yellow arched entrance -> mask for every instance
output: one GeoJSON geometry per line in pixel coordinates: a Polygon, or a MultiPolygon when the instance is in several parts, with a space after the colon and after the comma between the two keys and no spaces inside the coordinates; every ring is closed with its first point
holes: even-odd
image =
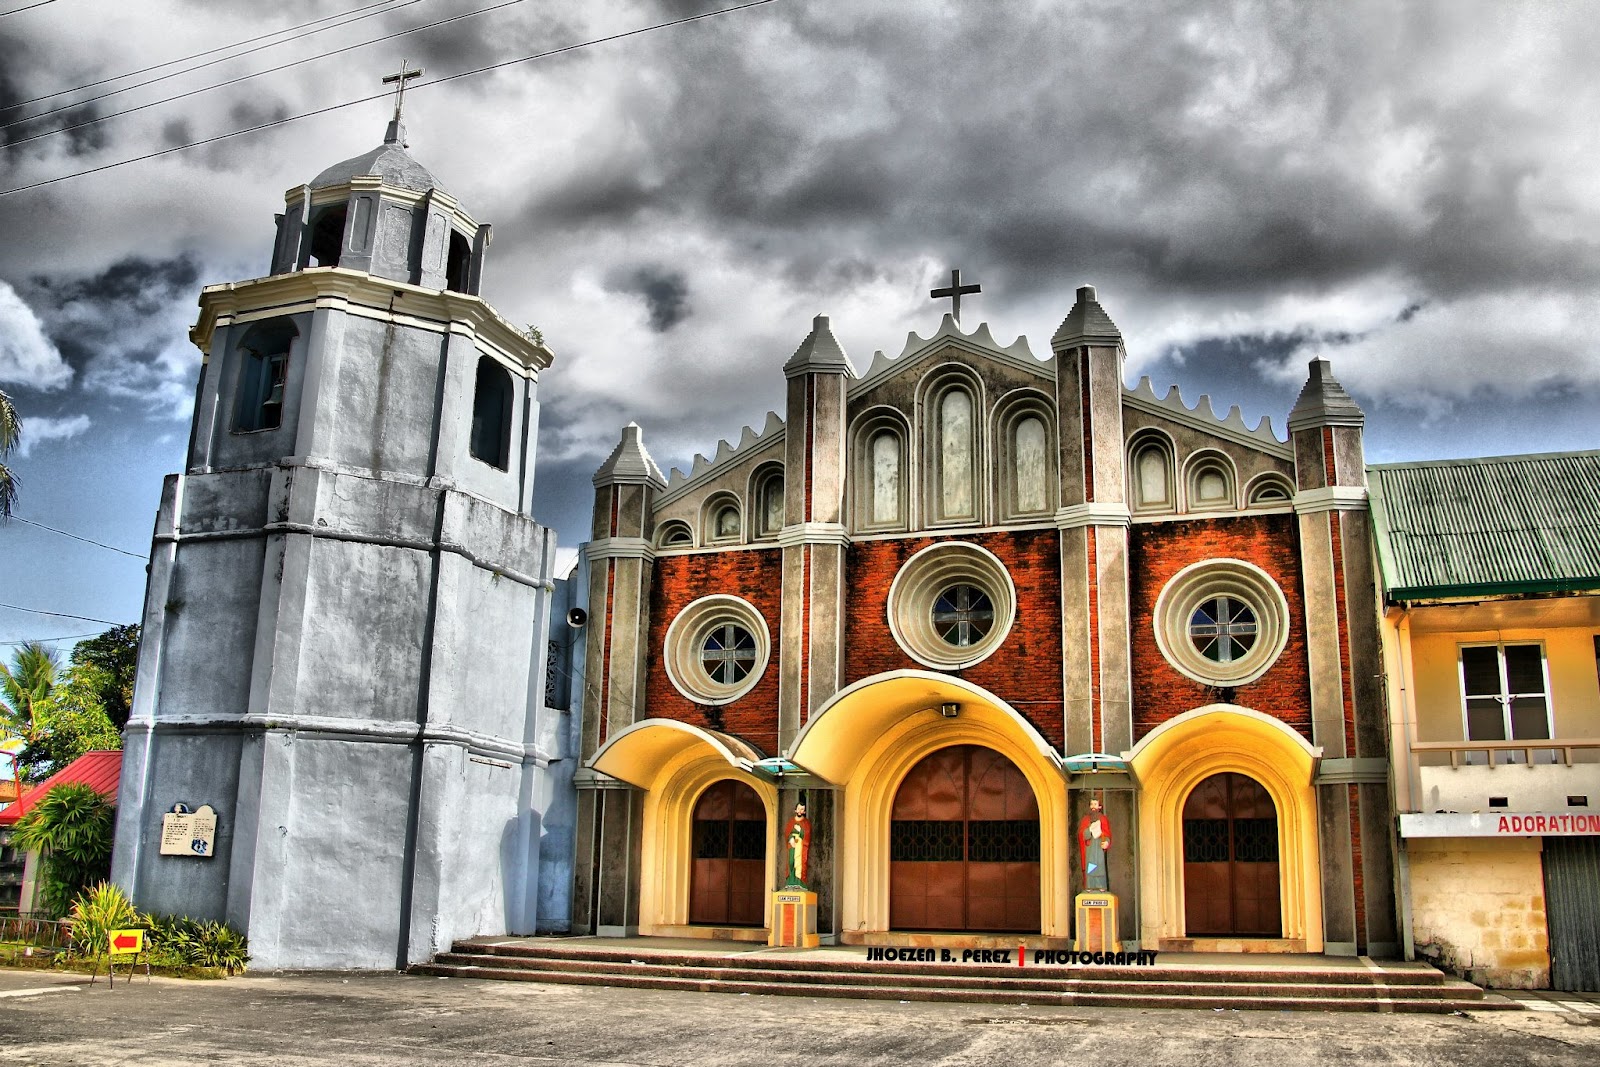
{"type": "Polygon", "coordinates": [[[770,927],[770,902],[776,859],[777,792],[772,784],[749,769],[762,754],[737,738],[672,720],[646,719],[632,725],[612,736],[589,763],[594,770],[631,784],[645,791],[641,828],[639,931],[641,935],[687,933],[690,895],[692,816],[696,803],[705,790],[720,780],[732,779],[750,786],[762,800],[769,828],[763,892],[768,903],[764,926],[770,927]]]}
{"type": "Polygon", "coordinates": [[[1312,781],[1315,764],[1321,753],[1284,722],[1252,710],[1223,703],[1191,710],[1161,725],[1143,738],[1127,756],[1140,786],[1140,834],[1141,944],[1150,947],[1185,937],[1182,806],[1195,786],[1213,774],[1233,771],[1253,778],[1266,789],[1278,811],[1278,821],[1283,938],[1304,952],[1323,952],[1316,803],[1312,781]]]}
{"type": "Polygon", "coordinates": [[[1068,937],[1071,903],[1068,892],[1068,818],[1065,779],[1058,754],[1018,712],[993,694],[964,680],[930,672],[906,670],[864,679],[839,692],[810,718],[790,750],[790,760],[843,790],[837,877],[841,939],[849,943],[889,929],[889,847],[891,810],[900,784],[915,765],[927,755],[946,746],[969,744],[991,748],[1010,760],[1025,776],[1038,802],[1040,817],[1041,932],[1047,936],[1068,937]],[[945,705],[956,705],[953,716],[940,709],[945,705]]]}

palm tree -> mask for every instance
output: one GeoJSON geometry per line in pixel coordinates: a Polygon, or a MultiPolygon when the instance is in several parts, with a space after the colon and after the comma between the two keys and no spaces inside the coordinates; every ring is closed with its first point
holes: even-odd
{"type": "Polygon", "coordinates": [[[15,499],[18,480],[3,461],[15,447],[19,440],[22,421],[8,395],[0,389],[0,522],[10,517],[15,499]]]}
{"type": "MultiPolygon", "coordinates": [[[[43,718],[55,684],[58,663],[55,653],[39,642],[26,642],[17,647],[10,666],[0,662],[0,740],[15,738],[30,746],[40,739],[43,733],[43,718]]],[[[20,791],[20,767],[14,754],[13,759],[14,778],[20,791]]]]}
{"type": "Polygon", "coordinates": [[[41,851],[44,861],[41,894],[46,911],[54,918],[65,915],[80,892],[108,875],[114,835],[115,809],[111,801],[86,783],[71,783],[54,786],[27,811],[17,823],[12,838],[14,846],[25,852],[41,851]]]}

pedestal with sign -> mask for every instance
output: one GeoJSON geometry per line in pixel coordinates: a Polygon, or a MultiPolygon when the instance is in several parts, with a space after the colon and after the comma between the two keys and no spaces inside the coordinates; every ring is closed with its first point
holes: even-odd
{"type": "Polygon", "coordinates": [[[773,916],[769,945],[780,947],[807,948],[817,947],[820,943],[817,931],[817,893],[808,890],[786,888],[775,891],[773,895],[773,916]]]}
{"type": "Polygon", "coordinates": [[[1121,944],[1117,937],[1117,897],[1112,893],[1101,891],[1080,892],[1075,898],[1075,929],[1074,952],[1121,952],[1121,944]]]}

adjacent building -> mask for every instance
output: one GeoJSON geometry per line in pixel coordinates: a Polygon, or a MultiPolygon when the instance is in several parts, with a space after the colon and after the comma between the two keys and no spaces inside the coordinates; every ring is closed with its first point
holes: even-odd
{"type": "Polygon", "coordinates": [[[1368,469],[1383,588],[1382,621],[1407,942],[1427,959],[1484,985],[1600,991],[1600,451],[1379,465],[1368,469]]]}

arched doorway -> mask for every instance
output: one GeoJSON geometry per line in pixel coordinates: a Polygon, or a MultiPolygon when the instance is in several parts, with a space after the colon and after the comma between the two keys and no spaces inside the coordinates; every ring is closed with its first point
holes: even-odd
{"type": "Polygon", "coordinates": [[[1184,893],[1186,932],[1188,936],[1225,936],[1280,937],[1282,933],[1277,811],[1270,795],[1260,783],[1244,774],[1225,772],[1209,776],[1196,785],[1183,805],[1184,893]]]}
{"type": "Polygon", "coordinates": [[[892,929],[1036,932],[1040,929],[1040,818],[1037,800],[1026,778],[1016,766],[994,750],[975,745],[959,745],[936,750],[917,763],[901,782],[892,807],[890,833],[890,925],[892,929]]]}
{"type": "Polygon", "coordinates": [[[763,926],[764,919],[765,874],[764,865],[767,853],[767,824],[764,804],[753,788],[732,779],[723,779],[706,788],[696,803],[692,817],[692,861],[689,923],[695,925],[734,926],[763,926]]]}

